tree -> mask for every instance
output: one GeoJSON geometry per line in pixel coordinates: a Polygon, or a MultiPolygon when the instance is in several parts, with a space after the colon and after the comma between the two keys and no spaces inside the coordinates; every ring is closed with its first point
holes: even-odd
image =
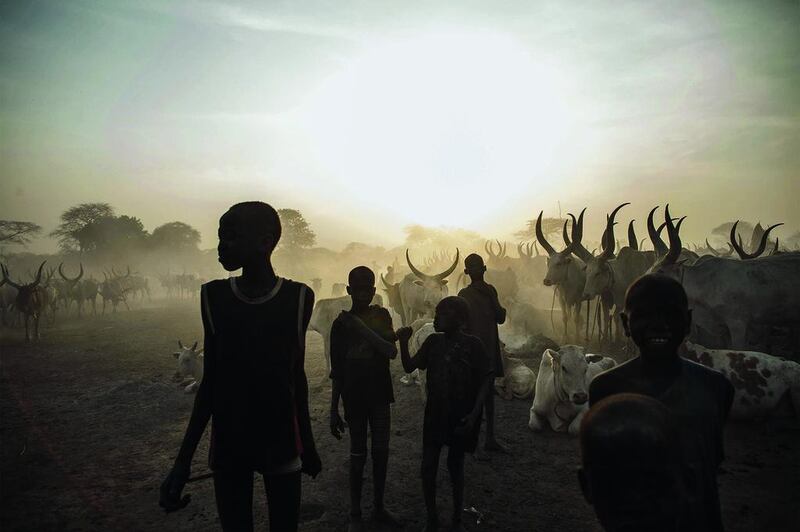
{"type": "Polygon", "coordinates": [[[60,215],[61,223],[55,230],[50,233],[50,236],[58,238],[61,249],[66,251],[70,251],[76,248],[82,251],[87,251],[86,242],[82,242],[80,237],[87,234],[84,230],[86,226],[104,218],[114,217],[114,209],[107,203],[83,203],[72,207],[60,215]]]}
{"type": "Polygon", "coordinates": [[[42,228],[36,223],[20,221],[0,220],[0,242],[8,244],[17,244],[25,246],[31,242],[33,236],[41,232],[42,228]]]}
{"type": "Polygon", "coordinates": [[[186,223],[176,221],[164,224],[154,229],[149,240],[152,247],[159,249],[167,249],[177,251],[187,251],[185,250],[197,251],[201,238],[200,232],[186,223]]]}
{"type": "Polygon", "coordinates": [[[316,235],[302,215],[299,210],[291,209],[278,209],[278,214],[281,221],[282,230],[282,234],[279,245],[286,248],[305,248],[313,246],[316,242],[316,235]]]}
{"type": "MultiPolygon", "coordinates": [[[[561,234],[565,219],[561,218],[548,217],[546,218],[542,217],[542,232],[546,238],[552,236],[561,234]]],[[[536,239],[535,230],[536,220],[528,220],[526,229],[521,230],[514,233],[514,236],[522,240],[531,240],[536,239]]]]}
{"type": "Polygon", "coordinates": [[[149,236],[142,223],[138,218],[123,215],[118,217],[113,216],[102,217],[93,222],[86,225],[75,233],[75,239],[80,243],[82,251],[92,251],[102,254],[122,253],[139,249],[144,245],[149,236]]]}

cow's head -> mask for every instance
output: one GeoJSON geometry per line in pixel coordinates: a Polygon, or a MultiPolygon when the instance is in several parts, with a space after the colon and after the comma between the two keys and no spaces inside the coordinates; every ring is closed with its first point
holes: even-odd
{"type": "MultiPolygon", "coordinates": [[[[538,241],[548,254],[548,269],[543,281],[544,286],[553,286],[564,283],[568,276],[569,269],[573,260],[572,253],[576,246],[574,239],[564,250],[559,252],[554,249],[545,238],[541,226],[543,212],[541,210],[536,222],[535,230],[538,241]]],[[[565,220],[565,228],[567,223],[565,220]]]]}
{"type": "MultiPolygon", "coordinates": [[[[615,208],[607,218],[607,224],[601,240],[602,252],[597,256],[592,256],[585,260],[585,266],[586,280],[583,295],[585,299],[591,299],[611,290],[613,285],[614,273],[610,261],[615,258],[615,239],[614,234],[615,216],[620,209],[630,203],[624,203],[615,208]]],[[[582,234],[582,221],[579,234],[582,234]]],[[[573,227],[575,227],[575,223],[573,219],[573,227]]]]}
{"type": "Polygon", "coordinates": [[[204,356],[203,349],[196,350],[198,341],[190,347],[185,347],[179,339],[178,341],[179,350],[172,354],[178,363],[178,373],[185,378],[198,376],[202,368],[204,356]]]}
{"type": "Polygon", "coordinates": [[[559,350],[546,349],[544,355],[550,357],[554,375],[555,391],[558,399],[562,401],[569,401],[576,405],[582,405],[588,401],[588,389],[586,378],[588,364],[583,347],[574,345],[560,346],[559,350]]]}
{"type": "Polygon", "coordinates": [[[410,259],[408,248],[406,251],[406,258],[410,269],[417,279],[413,283],[424,288],[424,300],[423,305],[430,310],[434,309],[436,305],[442,299],[448,295],[447,278],[453,272],[458,264],[459,258],[459,251],[457,247],[455,259],[450,267],[441,273],[433,275],[429,275],[422,272],[413,265],[410,259]]]}
{"type": "Polygon", "coordinates": [[[19,284],[13,281],[10,277],[9,271],[5,265],[1,265],[3,280],[10,286],[17,289],[16,304],[19,310],[25,312],[33,303],[35,299],[34,294],[41,289],[40,284],[42,280],[42,271],[46,261],[43,261],[40,266],[34,279],[30,284],[19,284]]]}

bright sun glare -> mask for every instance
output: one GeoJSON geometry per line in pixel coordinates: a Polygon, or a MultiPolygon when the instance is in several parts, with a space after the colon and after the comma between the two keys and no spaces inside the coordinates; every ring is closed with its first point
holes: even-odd
{"type": "Polygon", "coordinates": [[[554,162],[554,153],[570,128],[570,117],[563,97],[564,87],[557,71],[531,54],[507,35],[479,33],[435,33],[379,45],[349,62],[315,91],[304,113],[303,124],[320,167],[357,201],[394,213],[408,222],[436,225],[449,224],[470,225],[488,218],[521,191],[546,181],[554,162]]]}

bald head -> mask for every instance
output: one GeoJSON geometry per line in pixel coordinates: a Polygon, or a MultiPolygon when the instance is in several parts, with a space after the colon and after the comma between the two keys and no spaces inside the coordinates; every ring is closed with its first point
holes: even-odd
{"type": "Polygon", "coordinates": [[[357,266],[350,271],[348,278],[348,284],[352,287],[375,287],[375,274],[368,266],[357,266]]]}
{"type": "Polygon", "coordinates": [[[280,239],[282,231],[280,219],[276,210],[269,204],[259,201],[248,201],[235,204],[223,215],[222,219],[234,219],[241,230],[246,233],[252,236],[260,237],[271,235],[276,246],[280,239]]]}
{"type": "Polygon", "coordinates": [[[464,272],[468,275],[478,275],[483,274],[486,270],[485,264],[481,256],[477,254],[473,253],[466,257],[464,262],[465,268],[464,272]]]}

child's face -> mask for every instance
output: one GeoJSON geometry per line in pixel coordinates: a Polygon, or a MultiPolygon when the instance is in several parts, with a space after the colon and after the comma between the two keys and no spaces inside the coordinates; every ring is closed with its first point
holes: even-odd
{"type": "Polygon", "coordinates": [[[351,297],[354,305],[367,306],[370,304],[375,294],[376,289],[374,284],[366,282],[358,282],[348,286],[347,288],[347,292],[351,297]]]}
{"type": "Polygon", "coordinates": [[[271,237],[259,237],[248,231],[240,216],[229,210],[220,219],[218,233],[218,260],[226,271],[234,271],[246,265],[255,264],[260,261],[264,261],[270,249],[271,237]]]}
{"type": "Polygon", "coordinates": [[[621,317],[626,334],[630,336],[639,349],[643,356],[658,357],[675,357],[679,347],[688,333],[691,319],[691,314],[688,309],[676,302],[667,300],[641,300],[634,302],[631,306],[621,317]]]}
{"type": "Polygon", "coordinates": [[[434,330],[437,332],[454,332],[461,326],[457,314],[451,307],[439,305],[436,309],[434,320],[434,330]]]}

